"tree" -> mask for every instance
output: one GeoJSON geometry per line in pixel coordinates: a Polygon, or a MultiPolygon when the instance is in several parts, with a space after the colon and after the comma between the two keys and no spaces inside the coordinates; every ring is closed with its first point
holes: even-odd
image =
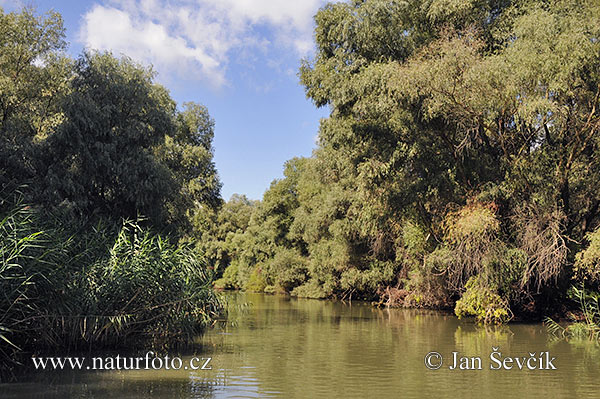
{"type": "Polygon", "coordinates": [[[468,1],[395,2],[371,0],[328,5],[317,16],[317,57],[303,65],[300,75],[308,96],[319,106],[331,104],[331,117],[321,125],[318,161],[327,164],[322,179],[329,181],[328,192],[356,187],[344,216],[355,236],[346,242],[373,260],[398,259],[402,252],[402,219],[423,225],[438,242],[452,241],[445,230],[449,206],[467,206],[471,200],[491,203],[504,224],[502,241],[527,253],[527,265],[522,272],[521,286],[531,292],[569,278],[571,260],[583,235],[598,224],[597,177],[598,114],[599,8],[595,2],[555,1],[550,2],[468,1]],[[369,244],[365,249],[355,245],[363,241],[369,244]]]}
{"type": "Polygon", "coordinates": [[[152,82],[153,74],[150,69],[142,68],[126,57],[118,59],[107,53],[86,53],[77,60],[69,94],[65,99],[63,106],[65,120],[41,147],[39,158],[43,166],[41,184],[45,186],[43,201],[55,204],[68,204],[81,214],[97,213],[111,217],[122,217],[135,219],[139,216],[149,217],[157,226],[166,220],[165,205],[176,189],[176,184],[170,177],[169,169],[154,157],[153,148],[162,143],[166,134],[173,134],[175,107],[166,90],[152,82]]]}
{"type": "Polygon", "coordinates": [[[599,176],[600,107],[600,6],[594,1],[447,0],[415,1],[359,0],[327,4],[316,16],[316,57],[303,62],[299,76],[308,96],[318,106],[330,106],[330,117],[321,121],[318,149],[295,172],[270,187],[240,243],[251,250],[240,252],[239,280],[254,278],[240,266],[258,264],[268,285],[282,269],[269,267],[274,262],[288,262],[291,270],[306,270],[303,279],[286,278],[285,289],[299,295],[373,298],[380,294],[413,305],[443,306],[454,303],[468,290],[471,299],[493,294],[502,305],[517,310],[536,309],[541,312],[564,294],[571,282],[575,255],[600,222],[599,176]],[[297,254],[307,262],[297,262],[297,254]]]}
{"type": "Polygon", "coordinates": [[[51,12],[39,17],[35,16],[33,10],[25,8],[21,13],[13,13],[5,14],[0,8],[0,184],[4,185],[10,181],[21,183],[27,179],[31,179],[34,173],[33,146],[39,141],[45,139],[52,130],[62,122],[63,116],[60,107],[60,100],[68,89],[68,80],[71,70],[70,60],[61,53],[65,47],[63,22],[59,14],[51,12]]]}
{"type": "Polygon", "coordinates": [[[194,217],[194,213],[199,211],[203,207],[208,207],[210,212],[217,210],[222,204],[220,193],[221,186],[213,159],[213,151],[212,142],[214,135],[214,123],[205,106],[189,102],[184,104],[184,109],[175,115],[175,128],[166,135],[163,143],[155,147],[154,152],[158,160],[169,168],[173,181],[177,184],[178,195],[174,195],[168,204],[171,222],[177,225],[182,232],[190,232],[192,228],[190,222],[194,217]]]}

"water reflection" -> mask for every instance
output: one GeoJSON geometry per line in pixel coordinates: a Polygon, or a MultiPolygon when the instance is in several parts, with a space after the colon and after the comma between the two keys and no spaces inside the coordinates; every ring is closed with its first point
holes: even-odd
{"type": "Polygon", "coordinates": [[[229,296],[230,317],[200,339],[201,355],[212,357],[212,370],[185,371],[179,370],[109,372],[39,373],[34,382],[2,386],[1,397],[96,398],[115,397],[216,398],[282,397],[289,398],[362,398],[366,397],[447,398],[504,398],[508,395],[531,398],[597,397],[600,386],[600,362],[598,346],[588,342],[574,343],[551,341],[542,324],[515,324],[508,327],[479,328],[470,323],[459,321],[450,314],[427,311],[378,309],[362,303],[343,304],[329,301],[304,300],[255,294],[233,294],[229,296]],[[504,355],[525,356],[530,352],[550,351],[556,358],[557,370],[489,370],[489,357],[492,347],[499,347],[504,355]],[[439,351],[448,362],[455,351],[468,356],[480,356],[483,361],[483,370],[449,370],[445,364],[439,371],[426,370],[423,360],[428,351],[439,351]]]}

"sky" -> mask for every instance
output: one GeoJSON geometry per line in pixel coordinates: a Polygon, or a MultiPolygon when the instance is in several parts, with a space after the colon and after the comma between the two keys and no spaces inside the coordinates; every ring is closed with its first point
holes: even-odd
{"type": "Polygon", "coordinates": [[[166,87],[179,105],[189,100],[205,105],[215,121],[214,158],[223,186],[222,195],[227,201],[233,193],[245,194],[252,199],[260,199],[274,178],[282,178],[283,162],[295,156],[310,156],[315,146],[320,118],[328,116],[328,109],[317,109],[306,97],[297,75],[301,59],[314,56],[313,32],[314,26],[313,16],[327,1],[321,0],[84,0],[77,1],[49,0],[8,1],[0,0],[0,4],[6,12],[17,10],[23,5],[32,6],[40,13],[53,9],[63,16],[70,55],[77,57],[85,48],[111,51],[116,55],[124,54],[143,64],[151,64],[157,73],[156,81],[166,87]]]}

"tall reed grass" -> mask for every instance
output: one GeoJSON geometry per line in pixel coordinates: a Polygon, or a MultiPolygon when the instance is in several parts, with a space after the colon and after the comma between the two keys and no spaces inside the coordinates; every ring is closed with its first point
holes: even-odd
{"type": "Polygon", "coordinates": [[[572,314],[571,318],[576,321],[564,327],[550,318],[545,318],[545,323],[550,333],[555,336],[565,338],[588,338],[592,340],[600,340],[600,293],[587,290],[583,287],[579,288],[572,286],[568,293],[569,297],[577,302],[579,307],[579,314],[572,314]]]}
{"type": "Polygon", "coordinates": [[[25,205],[18,195],[7,199],[0,199],[0,374],[16,367],[23,353],[53,348],[65,351],[73,349],[126,347],[131,349],[151,345],[171,346],[189,342],[218,317],[223,308],[220,297],[212,289],[213,274],[202,256],[189,247],[179,246],[133,222],[124,222],[118,225],[109,221],[99,222],[93,225],[25,205]]]}

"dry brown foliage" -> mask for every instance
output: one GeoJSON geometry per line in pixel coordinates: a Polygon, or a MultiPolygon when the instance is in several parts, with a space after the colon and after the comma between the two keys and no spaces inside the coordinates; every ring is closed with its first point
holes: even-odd
{"type": "Polygon", "coordinates": [[[526,206],[516,210],[512,219],[518,234],[518,242],[521,249],[525,251],[528,256],[528,262],[527,267],[522,277],[521,284],[523,288],[533,283],[539,291],[542,285],[557,279],[567,262],[567,247],[565,238],[562,233],[567,218],[559,208],[549,211],[539,209],[533,206],[526,206]]]}
{"type": "Polygon", "coordinates": [[[445,220],[446,240],[452,252],[454,258],[450,265],[448,272],[449,283],[452,289],[457,290],[461,288],[469,277],[478,274],[483,274],[486,259],[495,254],[497,238],[500,228],[500,223],[495,214],[494,204],[471,203],[457,211],[449,212],[445,220]]]}

